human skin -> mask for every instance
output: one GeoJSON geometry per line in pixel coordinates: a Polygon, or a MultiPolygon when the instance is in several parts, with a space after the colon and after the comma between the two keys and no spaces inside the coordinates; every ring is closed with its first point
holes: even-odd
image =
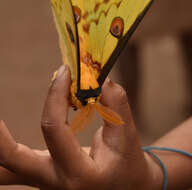
{"type": "MultiPolygon", "coordinates": [[[[102,92],[101,103],[113,110],[121,116],[125,123],[123,126],[115,126],[105,121],[103,126],[94,134],[92,145],[86,148],[82,148],[75,136],[71,131],[67,122],[69,106],[69,95],[71,82],[70,77],[70,72],[67,66],[62,66],[59,71],[55,80],[51,86],[45,104],[41,124],[44,137],[48,150],[44,151],[37,150],[33,150],[26,146],[15,142],[3,121],[0,122],[0,185],[21,184],[36,187],[42,190],[124,190],[161,190],[163,181],[163,175],[160,167],[156,161],[146,153],[142,151],[141,146],[130,110],[127,97],[125,91],[118,85],[107,79],[103,85],[102,92]]],[[[169,175],[169,189],[185,187],[186,188],[192,185],[192,181],[190,177],[192,173],[192,160],[180,155],[175,155],[175,153],[163,153],[157,152],[167,166],[169,175]],[[181,173],[177,174],[178,170],[181,173]],[[186,180],[186,175],[189,176],[186,180]]],[[[154,144],[157,146],[167,146],[177,148],[181,148],[192,152],[192,146],[190,147],[191,138],[187,131],[192,125],[192,120],[189,121],[154,144]]]]}

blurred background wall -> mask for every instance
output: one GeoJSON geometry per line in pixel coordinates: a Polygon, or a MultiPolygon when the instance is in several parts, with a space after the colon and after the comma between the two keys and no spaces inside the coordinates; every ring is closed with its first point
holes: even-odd
{"type": "MultiPolygon", "coordinates": [[[[123,85],[127,91],[136,124],[142,140],[143,144],[149,144],[177,125],[191,115],[192,100],[191,99],[192,91],[191,78],[192,68],[191,64],[192,56],[192,14],[191,10],[192,4],[192,0],[155,0],[155,2],[117,62],[111,74],[111,78],[123,85]]],[[[45,147],[40,128],[40,121],[43,104],[53,71],[57,69],[62,62],[60,52],[58,45],[57,35],[53,21],[49,1],[45,0],[41,1],[37,0],[1,0],[0,3],[0,108],[0,118],[5,120],[11,132],[17,141],[25,144],[33,148],[43,149],[45,147]]],[[[79,137],[82,145],[88,144],[94,131],[99,127],[101,121],[97,117],[93,126],[80,133],[79,137]]],[[[5,187],[1,186],[0,189],[5,190],[27,190],[32,188],[20,187],[5,187]]]]}

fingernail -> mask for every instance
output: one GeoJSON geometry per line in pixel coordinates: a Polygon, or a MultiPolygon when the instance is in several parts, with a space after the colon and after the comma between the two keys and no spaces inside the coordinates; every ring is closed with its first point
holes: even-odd
{"type": "Polygon", "coordinates": [[[56,72],[55,71],[51,80],[50,86],[51,88],[54,84],[56,80],[57,79],[61,76],[62,76],[63,73],[65,69],[65,65],[64,64],[61,66],[60,67],[56,72]]]}
{"type": "Polygon", "coordinates": [[[106,80],[107,84],[108,84],[112,83],[111,79],[110,79],[108,76],[106,80]]]}
{"type": "Polygon", "coordinates": [[[109,83],[110,82],[110,78],[108,76],[106,79],[106,83],[109,83]]]}
{"type": "Polygon", "coordinates": [[[57,73],[56,79],[57,78],[61,77],[65,70],[66,66],[63,64],[59,69],[57,73]]]}
{"type": "Polygon", "coordinates": [[[109,86],[113,85],[113,83],[109,77],[107,77],[106,82],[109,86]]]}

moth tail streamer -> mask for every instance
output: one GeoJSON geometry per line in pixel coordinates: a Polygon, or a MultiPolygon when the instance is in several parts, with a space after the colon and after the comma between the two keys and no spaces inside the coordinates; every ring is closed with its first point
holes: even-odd
{"type": "Polygon", "coordinates": [[[93,119],[95,111],[93,107],[91,107],[93,106],[88,104],[87,106],[83,107],[80,109],[79,110],[77,114],[73,120],[72,121],[70,125],[71,130],[75,133],[85,128],[90,124],[93,119]]]}
{"type": "Polygon", "coordinates": [[[72,121],[70,125],[71,130],[75,133],[87,127],[92,121],[94,116],[95,110],[100,114],[103,119],[112,124],[117,125],[123,125],[124,123],[124,122],[120,116],[116,113],[110,109],[100,104],[95,103],[93,104],[88,104],[87,106],[83,107],[80,109],[75,117],[72,121]]]}
{"type": "Polygon", "coordinates": [[[107,107],[100,104],[93,104],[92,106],[95,108],[102,117],[103,119],[112,124],[117,125],[123,125],[124,123],[124,122],[120,116],[116,113],[107,107]]]}

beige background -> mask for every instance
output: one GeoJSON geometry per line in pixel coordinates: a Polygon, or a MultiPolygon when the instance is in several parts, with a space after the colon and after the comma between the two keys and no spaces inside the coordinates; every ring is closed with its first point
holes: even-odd
{"type": "MultiPolygon", "coordinates": [[[[151,142],[163,134],[169,129],[174,127],[184,119],[191,113],[191,90],[187,81],[190,80],[186,72],[186,67],[184,63],[186,62],[185,51],[181,43],[180,36],[187,31],[191,31],[192,19],[191,7],[192,5],[191,0],[156,0],[152,8],[143,21],[130,43],[137,51],[136,57],[138,62],[137,75],[131,69],[136,62],[133,54],[129,54],[131,48],[127,47],[113,71],[112,78],[127,86],[129,95],[133,97],[132,107],[137,125],[144,143],[146,144],[151,142]],[[137,80],[136,76],[139,76],[139,85],[135,83],[137,80]],[[128,64],[131,59],[133,65],[128,64]],[[126,68],[127,72],[122,73],[126,68]]],[[[25,144],[33,148],[38,148],[43,149],[45,146],[40,128],[40,121],[43,104],[53,71],[62,63],[57,41],[57,35],[50,8],[50,4],[48,0],[1,0],[0,3],[0,102],[0,119],[5,120],[11,132],[17,141],[25,144]]],[[[82,144],[89,144],[93,131],[99,126],[96,118],[94,125],[80,134],[80,139],[82,144]]],[[[32,188],[22,187],[7,187],[1,186],[0,189],[5,190],[26,190],[32,188]]]]}

